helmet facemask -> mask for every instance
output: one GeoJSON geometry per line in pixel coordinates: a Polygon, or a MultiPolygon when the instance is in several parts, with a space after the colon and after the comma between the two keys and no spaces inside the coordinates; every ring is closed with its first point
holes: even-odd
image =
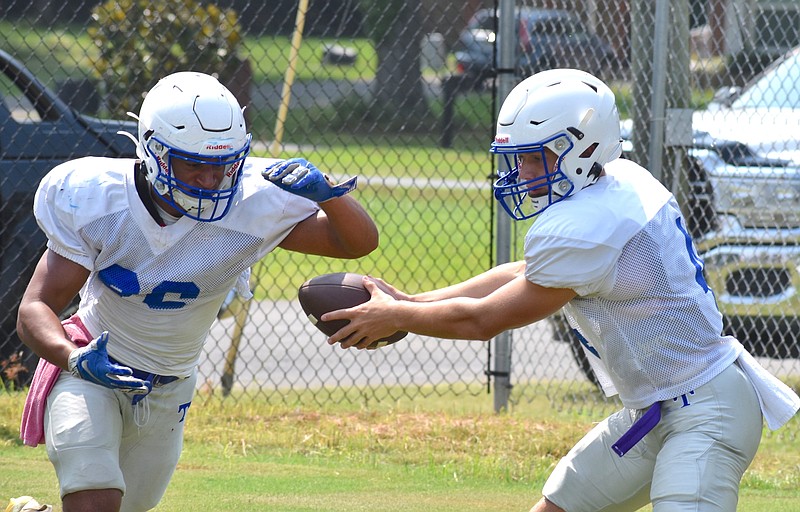
{"type": "MultiPolygon", "coordinates": [[[[155,191],[169,204],[180,211],[186,216],[199,221],[215,221],[225,216],[232,205],[239,186],[244,161],[250,150],[250,134],[243,148],[225,153],[213,155],[187,152],[171,146],[155,137],[151,137],[145,142],[146,151],[158,170],[151,179],[155,191]],[[173,164],[176,159],[202,165],[224,166],[224,176],[217,189],[210,190],[193,186],[177,178],[173,170],[173,164]]],[[[148,174],[152,173],[148,167],[148,174]]]]}
{"type": "Polygon", "coordinates": [[[597,181],[605,164],[619,157],[621,153],[619,118],[613,93],[602,81],[583,71],[571,69],[553,69],[536,74],[524,80],[511,91],[504,102],[498,116],[496,136],[490,151],[502,156],[498,172],[499,178],[494,184],[495,196],[509,215],[516,220],[527,219],[542,212],[551,205],[564,200],[597,181]],[[543,176],[520,182],[519,157],[527,153],[540,153],[546,169],[543,176]]]}
{"type": "Polygon", "coordinates": [[[251,135],[247,133],[242,109],[233,94],[212,76],[194,72],[179,72],[161,79],[146,96],[138,117],[139,131],[137,154],[143,162],[147,172],[147,178],[156,193],[171,206],[193,220],[208,222],[219,220],[226,215],[235,202],[245,159],[250,151],[251,135]],[[217,188],[212,190],[194,186],[175,177],[174,165],[178,160],[198,164],[224,167],[224,176],[217,188]]]}
{"type": "Polygon", "coordinates": [[[575,186],[562,169],[564,158],[574,146],[568,136],[560,134],[539,144],[518,147],[511,151],[506,151],[493,145],[492,151],[497,153],[502,157],[504,165],[498,172],[500,176],[494,185],[494,195],[506,212],[515,220],[522,220],[533,217],[548,206],[564,199],[574,191],[575,186]],[[542,175],[520,182],[520,169],[523,159],[532,154],[540,154],[544,171],[542,175]],[[546,149],[551,149],[549,158],[546,149]]]}

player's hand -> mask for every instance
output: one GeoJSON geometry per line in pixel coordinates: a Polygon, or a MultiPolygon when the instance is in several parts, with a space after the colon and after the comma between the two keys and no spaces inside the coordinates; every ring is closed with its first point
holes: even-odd
{"type": "Polygon", "coordinates": [[[319,203],[347,194],[357,187],[357,177],[353,177],[338,185],[331,181],[329,177],[304,158],[292,158],[275,164],[262,171],[262,176],[281,188],[289,192],[306,198],[319,203]]]}
{"type": "Polygon", "coordinates": [[[387,294],[396,300],[411,301],[415,300],[413,296],[404,292],[380,278],[378,277],[368,276],[371,282],[373,282],[378,288],[378,289],[387,294]]]}
{"type": "Polygon", "coordinates": [[[370,300],[355,307],[328,312],[322,315],[321,320],[325,321],[348,320],[347,324],[327,339],[329,346],[339,343],[342,349],[350,348],[365,349],[375,341],[393,335],[399,328],[392,323],[397,318],[393,306],[398,301],[381,288],[380,284],[370,277],[363,280],[365,287],[371,296],[370,300]]]}
{"type": "Polygon", "coordinates": [[[108,332],[104,331],[101,335],[94,339],[86,346],[74,349],[70,354],[68,362],[69,371],[77,377],[105,387],[118,390],[135,395],[145,395],[151,391],[152,383],[133,377],[131,368],[110,362],[107,351],[108,332]]]}

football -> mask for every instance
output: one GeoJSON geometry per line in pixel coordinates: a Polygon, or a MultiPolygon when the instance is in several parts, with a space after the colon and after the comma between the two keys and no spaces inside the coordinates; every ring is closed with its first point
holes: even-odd
{"type": "MultiPolygon", "coordinates": [[[[352,307],[370,300],[370,294],[362,284],[362,275],[354,273],[332,273],[318,276],[308,280],[301,285],[298,292],[298,299],[303,310],[313,325],[328,336],[332,335],[348,323],[348,320],[341,320],[324,322],[319,319],[326,312],[352,307]]],[[[377,349],[397,342],[405,337],[408,333],[404,331],[398,331],[392,335],[372,343],[367,349],[377,349]]]]}

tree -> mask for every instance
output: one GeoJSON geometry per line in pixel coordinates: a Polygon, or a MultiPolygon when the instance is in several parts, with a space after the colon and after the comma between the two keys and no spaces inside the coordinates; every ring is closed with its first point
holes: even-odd
{"type": "Polygon", "coordinates": [[[121,116],[127,111],[137,112],[144,92],[148,90],[163,76],[177,71],[194,70],[216,75],[224,83],[230,86],[232,92],[243,105],[248,103],[250,78],[241,79],[243,69],[250,69],[237,55],[241,34],[237,13],[231,9],[224,10],[213,4],[203,5],[195,0],[167,0],[155,3],[147,0],[108,0],[92,9],[93,25],[87,30],[100,54],[93,62],[95,73],[105,87],[107,107],[111,116],[121,116]]]}
{"type": "Polygon", "coordinates": [[[420,66],[420,47],[422,36],[421,3],[402,0],[361,0],[367,34],[375,45],[378,58],[376,77],[373,83],[369,110],[373,121],[381,126],[391,125],[397,128],[414,131],[427,115],[427,108],[420,66]]]}

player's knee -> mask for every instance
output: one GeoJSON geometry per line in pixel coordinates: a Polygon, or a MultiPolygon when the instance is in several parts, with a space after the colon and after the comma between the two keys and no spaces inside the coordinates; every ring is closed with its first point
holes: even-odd
{"type": "Polygon", "coordinates": [[[154,498],[147,496],[130,496],[126,495],[122,501],[120,512],[142,512],[154,509],[158,504],[161,498],[154,498]]]}
{"type": "Polygon", "coordinates": [[[564,510],[545,498],[546,497],[542,497],[539,502],[530,509],[530,512],[565,512],[564,510]]]}
{"type": "Polygon", "coordinates": [[[62,498],[62,506],[64,512],[115,512],[120,510],[122,498],[122,492],[118,489],[93,489],[89,490],[78,491],[67,494],[62,498]]]}

